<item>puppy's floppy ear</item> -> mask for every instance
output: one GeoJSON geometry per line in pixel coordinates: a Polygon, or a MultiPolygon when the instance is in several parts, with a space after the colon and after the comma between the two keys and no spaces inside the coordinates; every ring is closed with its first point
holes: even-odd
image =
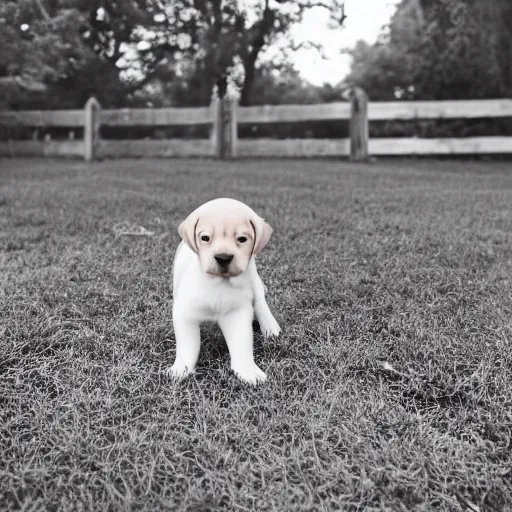
{"type": "Polygon", "coordinates": [[[178,232],[182,239],[194,252],[198,252],[196,243],[195,236],[196,227],[199,221],[199,217],[194,211],[180,224],[178,228],[178,232]]]}
{"type": "Polygon", "coordinates": [[[253,251],[254,255],[258,254],[268,243],[272,234],[273,230],[271,226],[263,219],[257,216],[256,216],[251,219],[251,223],[253,227],[255,234],[255,241],[253,251]]]}

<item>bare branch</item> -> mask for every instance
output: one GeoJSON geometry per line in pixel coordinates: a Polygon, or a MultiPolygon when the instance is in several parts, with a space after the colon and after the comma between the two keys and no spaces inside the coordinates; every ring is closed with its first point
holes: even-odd
{"type": "Polygon", "coordinates": [[[290,40],[288,44],[290,50],[294,52],[301,50],[308,50],[313,49],[317,51],[320,55],[322,59],[328,59],[323,45],[319,43],[312,41],[302,41],[298,43],[290,40]]]}
{"type": "MultiPolygon", "coordinates": [[[[340,25],[343,25],[347,17],[345,10],[345,2],[338,0],[327,1],[317,0],[299,0],[296,4],[300,15],[303,15],[305,11],[315,8],[322,8],[329,11],[331,19],[340,25]]],[[[281,5],[287,4],[291,0],[274,0],[281,5]]]]}
{"type": "Polygon", "coordinates": [[[46,22],[50,22],[52,19],[41,0],[35,0],[35,2],[37,5],[40,11],[42,16],[45,20],[46,22]]]}
{"type": "Polygon", "coordinates": [[[320,1],[307,1],[302,4],[304,9],[321,8],[327,9],[330,13],[330,17],[342,26],[347,17],[345,10],[345,2],[339,3],[338,1],[329,3],[320,1]]]}

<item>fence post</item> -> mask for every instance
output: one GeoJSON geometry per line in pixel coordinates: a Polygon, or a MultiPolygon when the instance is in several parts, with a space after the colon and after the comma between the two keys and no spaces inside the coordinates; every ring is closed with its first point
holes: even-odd
{"type": "Polygon", "coordinates": [[[238,102],[238,98],[234,97],[228,99],[229,103],[229,120],[230,142],[230,158],[237,158],[238,127],[237,114],[238,102]]]}
{"type": "Polygon", "coordinates": [[[367,161],[369,156],[368,151],[369,134],[368,117],[368,96],[362,88],[358,87],[354,87],[350,92],[351,106],[350,133],[350,159],[356,161],[367,161]]]}
{"type": "Polygon", "coordinates": [[[224,97],[223,99],[215,99],[212,105],[214,118],[213,122],[212,139],[215,146],[215,156],[219,159],[231,159],[236,157],[237,145],[237,98],[224,97]]]}
{"type": "Polygon", "coordinates": [[[94,160],[96,146],[99,139],[99,130],[101,121],[100,118],[100,112],[101,106],[97,100],[92,96],[86,103],[84,111],[84,159],[89,162],[94,160]]]}
{"type": "Polygon", "coordinates": [[[213,150],[214,157],[219,159],[219,138],[220,128],[219,124],[220,118],[220,101],[217,97],[213,97],[210,106],[211,110],[212,122],[210,137],[211,142],[213,150]]]}

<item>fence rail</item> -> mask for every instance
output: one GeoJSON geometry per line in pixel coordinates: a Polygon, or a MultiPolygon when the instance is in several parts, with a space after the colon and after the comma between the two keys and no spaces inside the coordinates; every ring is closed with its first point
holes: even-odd
{"type": "Polygon", "coordinates": [[[441,101],[414,101],[392,102],[381,102],[369,103],[369,110],[368,117],[370,121],[395,120],[438,119],[449,119],[460,118],[464,119],[477,118],[485,118],[512,117],[512,99],[499,99],[497,100],[463,100],[441,101]]]}
{"type": "Polygon", "coordinates": [[[15,127],[84,129],[84,140],[7,141],[0,143],[0,156],[82,156],[87,160],[108,157],[177,156],[197,156],[227,158],[253,156],[283,157],[348,156],[354,159],[365,159],[371,155],[436,155],[459,154],[512,154],[512,137],[422,138],[368,138],[368,123],[372,121],[397,120],[492,118],[512,117],[512,99],[480,100],[368,102],[365,92],[356,87],[349,95],[350,101],[310,105],[285,105],[240,107],[232,100],[215,101],[209,107],[144,109],[104,109],[93,99],[88,101],[85,110],[0,112],[0,126],[15,127]],[[237,132],[238,125],[288,122],[350,120],[350,139],[238,139],[237,132]],[[169,139],[161,140],[100,140],[100,126],[118,127],[183,126],[208,124],[211,128],[211,138],[198,140],[169,139]]]}
{"type": "Polygon", "coordinates": [[[101,111],[101,124],[111,126],[159,126],[188,125],[211,124],[213,120],[212,107],[197,107],[195,108],[173,108],[147,109],[121,109],[119,110],[107,109],[101,111]]]}
{"type": "Polygon", "coordinates": [[[74,128],[83,127],[84,123],[84,110],[58,110],[56,111],[4,111],[0,112],[0,125],[13,127],[18,126],[39,128],[48,127],[65,127],[74,128]]]}

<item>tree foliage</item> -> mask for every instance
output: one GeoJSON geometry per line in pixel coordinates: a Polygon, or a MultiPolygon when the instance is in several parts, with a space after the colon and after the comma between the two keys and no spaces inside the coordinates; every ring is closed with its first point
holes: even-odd
{"type": "Polygon", "coordinates": [[[206,105],[210,100],[213,87],[217,87],[219,96],[224,96],[230,79],[234,80],[241,89],[241,105],[251,103],[251,95],[261,56],[269,47],[286,40],[288,48],[295,46],[290,36],[292,27],[301,21],[308,9],[326,9],[333,24],[342,25],[345,19],[344,3],[337,0],[316,1],[312,0],[260,0],[247,1],[233,0],[177,0],[164,3],[160,26],[151,32],[150,37],[146,38],[147,48],[139,52],[145,82],[170,80],[186,82],[194,94],[189,97],[189,101],[206,105]]]}
{"type": "Polygon", "coordinates": [[[300,74],[300,73],[291,63],[285,63],[277,68],[274,66],[265,64],[260,67],[254,83],[254,90],[251,99],[252,104],[257,105],[298,104],[308,104],[321,103],[324,99],[322,95],[323,89],[315,86],[306,81],[300,74]]]}
{"type": "Polygon", "coordinates": [[[43,94],[48,86],[68,77],[81,67],[91,56],[81,37],[80,30],[84,23],[83,15],[74,8],[59,9],[52,17],[41,2],[26,0],[6,0],[0,6],[0,76],[0,94],[4,103],[14,105],[28,100],[31,94],[43,94]]]}
{"type": "Polygon", "coordinates": [[[388,31],[372,46],[359,42],[352,52],[353,64],[348,81],[362,86],[373,100],[387,100],[396,98],[437,99],[488,98],[512,95],[512,4],[506,0],[414,0],[402,0],[388,27],[388,31]]]}
{"type": "MultiPolygon", "coordinates": [[[[152,96],[154,103],[187,105],[208,104],[215,86],[221,98],[226,92],[229,83],[233,82],[241,89],[241,104],[250,104],[254,84],[258,77],[263,55],[269,48],[279,45],[289,48],[296,46],[291,36],[293,26],[302,20],[306,12],[316,8],[328,12],[332,23],[340,26],[346,18],[341,0],[108,0],[5,0],[0,5],[0,84],[2,96],[11,107],[36,106],[69,108],[82,106],[90,95],[95,95],[104,106],[114,106],[152,96]]],[[[261,73],[266,73],[271,63],[267,62],[261,73]]]]}
{"type": "Polygon", "coordinates": [[[6,104],[13,108],[28,107],[63,108],[82,107],[88,98],[94,94],[104,105],[113,106],[121,103],[129,90],[128,84],[121,80],[117,62],[123,53],[122,44],[131,41],[135,30],[150,17],[145,9],[147,3],[140,0],[135,2],[91,0],[5,0],[0,6],[0,43],[2,50],[0,57],[0,92],[6,104]]]}
{"type": "MultiPolygon", "coordinates": [[[[245,105],[250,103],[252,89],[254,81],[257,61],[262,51],[281,37],[290,37],[291,28],[302,21],[306,12],[312,9],[324,9],[328,11],[330,20],[333,26],[338,28],[342,26],[346,18],[344,2],[336,0],[318,2],[307,0],[292,1],[288,0],[278,0],[272,8],[269,0],[265,0],[264,4],[257,9],[257,19],[249,26],[244,28],[240,56],[244,69],[244,80],[241,92],[241,104],[245,105]]],[[[289,47],[297,47],[295,42],[289,39],[289,47]]]]}

